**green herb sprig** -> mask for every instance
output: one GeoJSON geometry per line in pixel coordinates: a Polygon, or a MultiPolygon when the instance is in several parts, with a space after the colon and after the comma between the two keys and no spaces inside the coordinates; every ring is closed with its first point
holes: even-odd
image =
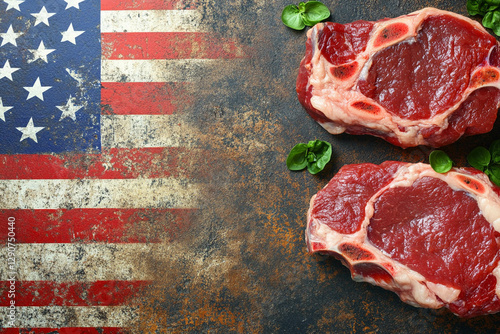
{"type": "Polygon", "coordinates": [[[288,156],[286,162],[288,169],[295,171],[306,169],[312,174],[316,174],[322,170],[330,160],[332,155],[332,147],[330,143],[318,140],[314,140],[307,143],[299,143],[293,147],[288,156]]]}
{"type": "Polygon", "coordinates": [[[330,16],[330,12],[328,8],[322,3],[318,1],[309,1],[305,3],[301,1],[298,6],[296,5],[289,5],[284,8],[282,12],[281,17],[282,21],[286,26],[296,30],[301,30],[305,28],[305,26],[312,26],[326,19],[330,16]]]}
{"type": "Polygon", "coordinates": [[[483,16],[482,23],[484,27],[491,29],[498,36],[500,36],[500,0],[467,0],[467,10],[469,15],[474,16],[476,15],[483,16]]]}
{"type": "Polygon", "coordinates": [[[498,186],[500,186],[500,139],[495,141],[490,145],[489,150],[481,146],[477,147],[471,151],[467,157],[468,163],[473,167],[483,172],[489,176],[490,180],[498,186]]]}
{"type": "Polygon", "coordinates": [[[439,173],[445,173],[452,169],[453,163],[451,159],[444,151],[440,150],[435,150],[430,153],[429,158],[429,162],[434,171],[438,172],[439,173]]]}

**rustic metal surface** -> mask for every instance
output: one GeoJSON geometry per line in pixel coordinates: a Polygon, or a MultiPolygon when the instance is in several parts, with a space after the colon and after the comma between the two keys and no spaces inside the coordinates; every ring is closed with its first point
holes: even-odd
{"type": "MultiPolygon", "coordinates": [[[[335,259],[307,253],[304,235],[309,200],[344,164],[367,162],[379,163],[386,160],[426,161],[430,149],[421,147],[404,150],[369,136],[330,135],[308,116],[298,102],[295,91],[295,82],[298,66],[305,49],[306,33],[289,30],[280,22],[280,12],[289,1],[206,0],[200,6],[205,21],[210,23],[210,29],[245,46],[248,58],[232,62],[205,75],[189,89],[195,98],[194,106],[185,111],[184,117],[198,135],[200,148],[206,151],[202,162],[187,166],[196,182],[202,184],[200,209],[188,228],[166,243],[164,253],[152,253],[142,259],[154,277],[155,283],[140,299],[139,315],[134,330],[138,332],[199,332],[323,333],[498,333],[500,314],[465,320],[458,318],[446,310],[418,309],[402,303],[394,293],[366,284],[352,281],[348,270],[335,259]],[[304,172],[289,172],[285,164],[286,154],[294,144],[313,139],[328,140],[333,146],[333,162],[316,177],[304,172]]],[[[427,6],[432,6],[466,15],[465,0],[455,1],[356,0],[352,1],[324,1],[332,13],[330,20],[345,23],[360,19],[373,20],[402,15],[427,6]]],[[[485,135],[462,139],[454,144],[444,148],[458,165],[465,166],[465,154],[477,144],[487,144],[496,138],[499,129],[498,122],[493,132],[485,135]]]]}

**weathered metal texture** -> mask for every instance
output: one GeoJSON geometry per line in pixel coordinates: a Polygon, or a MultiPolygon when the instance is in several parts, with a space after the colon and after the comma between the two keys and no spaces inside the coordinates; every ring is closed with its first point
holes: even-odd
{"type": "MultiPolygon", "coordinates": [[[[236,40],[250,50],[246,60],[226,64],[205,75],[190,91],[195,97],[194,106],[185,112],[190,125],[198,130],[201,146],[208,151],[209,157],[204,164],[190,166],[208,173],[201,179],[201,208],[189,229],[168,244],[168,253],[153,253],[145,259],[155,273],[155,284],[142,299],[136,330],[142,332],[334,333],[498,333],[500,314],[465,320],[458,318],[447,311],[414,308],[401,302],[395,294],[370,285],[352,282],[348,270],[335,259],[307,253],[304,237],[307,210],[310,199],[335,173],[343,164],[366,162],[379,163],[386,160],[426,161],[430,149],[422,147],[403,150],[370,136],[329,135],[305,113],[296,98],[295,83],[298,66],[305,49],[305,31],[295,32],[285,27],[280,20],[281,9],[289,3],[285,1],[204,1],[200,7],[204,19],[215,33],[236,40]],[[287,152],[295,144],[313,139],[326,140],[333,144],[333,162],[316,177],[304,172],[289,172],[285,164],[287,152]]],[[[324,1],[333,13],[330,20],[345,23],[360,19],[373,20],[402,15],[427,6],[432,6],[466,15],[466,1],[395,1],[324,1]]],[[[457,143],[444,148],[459,165],[465,165],[465,153],[479,143],[489,143],[498,135],[498,124],[490,134],[461,139],[457,143]]]]}
{"type": "MultiPolygon", "coordinates": [[[[77,266],[68,268],[65,278],[57,278],[43,263],[44,259],[34,259],[25,276],[58,281],[134,281],[129,285],[110,283],[104,287],[90,283],[79,288],[84,301],[62,302],[56,298],[44,305],[123,305],[131,308],[95,315],[97,324],[108,323],[110,327],[127,327],[134,333],[498,333],[500,314],[464,320],[447,311],[414,308],[401,302],[395,294],[373,286],[352,281],[348,270],[336,259],[307,253],[304,235],[309,200],[344,164],[396,160],[413,162],[426,161],[430,149],[421,147],[404,150],[370,136],[330,135],[305,113],[296,97],[295,84],[298,66],[305,50],[306,31],[297,32],[286,28],[280,21],[281,9],[290,2],[257,0],[170,1],[172,9],[195,8],[197,20],[214,40],[195,41],[186,54],[185,38],[168,46],[173,50],[178,47],[182,56],[172,51],[165,57],[177,58],[210,59],[210,62],[187,62],[167,77],[173,82],[188,78],[189,84],[161,86],[162,94],[150,87],[142,88],[151,101],[170,99],[160,114],[173,114],[174,118],[152,118],[137,131],[153,131],[142,141],[144,146],[175,146],[155,152],[150,149],[116,152],[109,148],[96,158],[70,156],[60,164],[74,168],[72,177],[84,179],[106,178],[169,179],[183,178],[183,182],[141,184],[140,192],[130,188],[114,206],[127,207],[127,197],[147,198],[139,203],[145,208],[130,214],[126,209],[114,210],[115,220],[104,228],[92,225],[78,234],[78,227],[89,222],[68,216],[79,213],[57,210],[44,217],[59,231],[57,240],[41,240],[46,243],[73,243],[71,247],[57,253],[70,257],[77,266]],[[288,151],[297,143],[314,139],[328,140],[333,146],[333,161],[318,175],[288,171],[285,162],[288,151]],[[89,294],[99,288],[114,302],[94,302],[89,294]],[[164,191],[172,197],[158,202],[148,192],[160,197],[164,191]],[[61,220],[74,227],[70,236],[61,225],[61,220]],[[175,129],[179,127],[173,135],[161,129],[175,129]],[[177,211],[174,204],[191,209],[177,211]],[[92,261],[102,261],[99,266],[92,265],[92,261]]],[[[465,1],[375,1],[327,1],[332,14],[330,20],[345,23],[360,19],[371,20],[399,16],[429,5],[466,15],[465,1]]],[[[465,165],[464,153],[479,144],[492,142],[500,128],[498,123],[490,134],[463,139],[444,148],[458,165],[465,165]]],[[[121,127],[111,118],[119,107],[106,103],[112,94],[103,96],[104,127],[112,128],[113,136],[103,138],[103,147],[114,140],[124,147],[140,145],[119,139],[135,129],[121,127]]],[[[64,311],[53,327],[79,326],[88,316],[88,312],[64,311]]],[[[112,57],[114,46],[103,37],[103,57],[112,57]]],[[[128,108],[142,109],[132,103],[128,108]]]]}

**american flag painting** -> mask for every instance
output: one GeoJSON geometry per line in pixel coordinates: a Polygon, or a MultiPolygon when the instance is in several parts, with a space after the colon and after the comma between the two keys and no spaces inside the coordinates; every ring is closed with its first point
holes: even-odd
{"type": "Polygon", "coordinates": [[[197,131],[188,124],[182,113],[189,108],[195,98],[189,87],[214,61],[243,57],[242,50],[233,42],[217,38],[207,32],[197,3],[189,0],[67,0],[2,0],[0,5],[0,239],[3,245],[0,257],[0,333],[123,333],[137,319],[137,309],[131,301],[153,283],[142,257],[157,251],[159,246],[189,227],[192,215],[198,210],[198,188],[186,166],[193,163],[193,154],[197,149],[197,131]]]}
{"type": "MultiPolygon", "coordinates": [[[[301,107],[295,88],[299,64],[304,55],[308,28],[298,32],[283,25],[280,15],[288,2],[257,0],[0,0],[0,334],[247,333],[326,333],[477,332],[498,334],[499,314],[473,319],[458,319],[452,314],[436,310],[418,309],[400,302],[396,295],[373,286],[353,284],[348,269],[330,256],[309,255],[304,237],[310,200],[343,165],[391,160],[415,162],[426,160],[429,152],[424,148],[402,150],[372,136],[330,135],[301,107]],[[333,159],[321,173],[293,172],[286,167],[286,157],[295,144],[316,139],[332,143],[333,159]]],[[[428,1],[349,1],[324,1],[331,11],[331,21],[340,23],[394,17],[428,6],[428,1]]],[[[465,2],[442,1],[431,3],[466,14],[465,2]]],[[[447,147],[465,163],[464,145],[447,147]]],[[[498,135],[498,121],[489,138],[498,135]]],[[[469,144],[484,145],[490,141],[478,140],[469,144]]]]}
{"type": "Polygon", "coordinates": [[[0,153],[49,153],[54,152],[100,150],[100,88],[99,84],[100,72],[100,61],[99,4],[95,2],[86,4],[76,1],[63,2],[23,1],[5,1],[0,30],[2,66],[0,70],[0,116],[1,120],[0,131],[4,134],[0,146],[0,153]]]}

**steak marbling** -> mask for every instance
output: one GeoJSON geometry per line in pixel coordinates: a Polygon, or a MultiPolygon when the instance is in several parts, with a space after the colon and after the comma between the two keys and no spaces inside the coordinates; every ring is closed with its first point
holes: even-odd
{"type": "Polygon", "coordinates": [[[306,239],[309,251],[332,255],[341,260],[350,270],[353,280],[366,281],[397,293],[403,301],[415,306],[434,308],[446,307],[461,317],[468,317],[499,312],[500,306],[500,189],[492,184],[486,175],[471,168],[455,168],[444,174],[436,173],[429,165],[421,163],[415,164],[388,161],[378,165],[368,163],[344,166],[327,185],[312,198],[308,214],[306,239]]]}
{"type": "Polygon", "coordinates": [[[318,24],[308,31],[305,56],[300,65],[296,88],[299,100],[311,116],[319,122],[330,133],[368,134],[380,137],[403,148],[421,145],[437,147],[453,143],[462,136],[489,132],[495,122],[500,101],[500,55],[497,41],[477,22],[457,14],[432,8],[425,8],[419,11],[397,18],[380,20],[376,22],[358,21],[346,24],[327,22],[318,24]]]}

